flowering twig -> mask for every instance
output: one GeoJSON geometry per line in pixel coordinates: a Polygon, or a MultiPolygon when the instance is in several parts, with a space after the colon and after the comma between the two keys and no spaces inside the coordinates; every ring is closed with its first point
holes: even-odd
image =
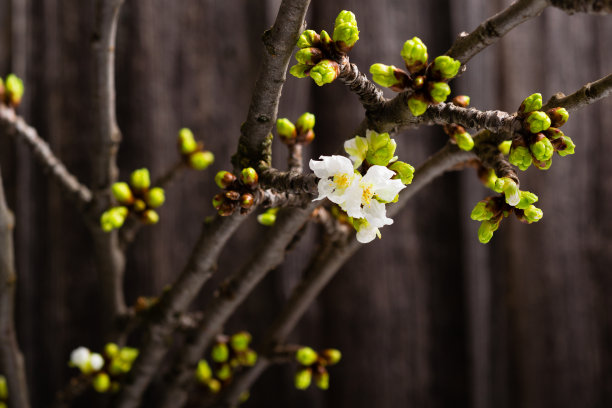
{"type": "Polygon", "coordinates": [[[25,122],[23,118],[17,115],[14,110],[5,106],[0,104],[0,123],[6,132],[17,140],[21,140],[31,149],[36,159],[48,172],[51,176],[66,192],[68,197],[75,202],[76,206],[82,210],[89,204],[92,199],[92,193],[87,187],[79,182],[76,177],[69,172],[61,161],[54,155],[49,146],[38,134],[36,130],[25,122]]]}
{"type": "Polygon", "coordinates": [[[318,203],[311,202],[304,208],[293,209],[279,214],[274,227],[270,229],[262,244],[240,270],[230,277],[220,288],[212,302],[204,309],[202,323],[194,333],[190,340],[182,349],[179,359],[169,374],[167,379],[164,383],[165,392],[160,408],[181,407],[187,399],[189,385],[194,378],[193,373],[198,362],[202,357],[206,348],[217,334],[221,332],[223,326],[227,320],[268,272],[280,264],[284,258],[287,246],[291,243],[293,238],[307,220],[318,203]]]}
{"type": "Polygon", "coordinates": [[[1,174],[0,175],[0,374],[4,375],[7,380],[9,401],[10,407],[30,407],[28,395],[25,371],[24,360],[17,341],[14,322],[15,310],[15,288],[17,280],[14,257],[13,233],[14,227],[14,218],[7,205],[5,199],[1,174]]]}

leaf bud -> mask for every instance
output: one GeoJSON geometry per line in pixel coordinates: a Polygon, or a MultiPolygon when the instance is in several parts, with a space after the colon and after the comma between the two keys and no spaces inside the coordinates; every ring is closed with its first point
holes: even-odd
{"type": "Polygon", "coordinates": [[[139,190],[144,190],[149,188],[150,184],[150,175],[148,169],[144,168],[133,171],[130,178],[130,182],[133,187],[139,190]]]}
{"type": "Polygon", "coordinates": [[[226,343],[216,343],[213,347],[211,351],[211,356],[212,360],[218,363],[223,363],[227,361],[229,357],[229,348],[228,348],[226,343]]]}
{"type": "Polygon", "coordinates": [[[329,374],[327,371],[324,367],[320,367],[320,369],[315,372],[314,376],[314,380],[315,384],[319,389],[326,390],[329,388],[329,374]]]}
{"type": "Polygon", "coordinates": [[[518,110],[519,113],[526,114],[535,111],[539,111],[542,107],[542,95],[539,93],[534,93],[525,99],[521,104],[518,110]]]}
{"type": "Polygon", "coordinates": [[[520,201],[515,207],[519,209],[525,209],[530,205],[538,201],[538,197],[535,194],[528,191],[521,191],[520,194],[520,201]]]}
{"type": "Polygon", "coordinates": [[[93,380],[92,384],[94,389],[99,393],[103,393],[107,392],[110,388],[111,384],[110,378],[108,374],[104,372],[101,372],[96,375],[93,380]]]}
{"type": "Polygon", "coordinates": [[[156,224],[159,222],[159,218],[160,218],[157,212],[151,209],[148,209],[143,213],[142,218],[144,223],[148,225],[151,225],[156,224]]]}
{"type": "Polygon", "coordinates": [[[411,73],[417,72],[426,65],[428,57],[427,48],[423,42],[419,38],[415,36],[411,40],[407,40],[404,44],[401,51],[401,55],[404,60],[406,65],[411,73]]]}
{"type": "Polygon", "coordinates": [[[290,68],[289,73],[294,76],[298,78],[303,78],[309,75],[308,74],[308,73],[312,67],[308,65],[302,64],[296,64],[290,68]]]}
{"type": "Polygon", "coordinates": [[[425,113],[426,109],[427,111],[428,104],[425,102],[420,98],[416,96],[412,96],[408,101],[408,106],[413,116],[417,117],[425,113]]]}
{"type": "Polygon", "coordinates": [[[310,76],[318,86],[322,86],[325,84],[333,82],[339,74],[339,66],[336,62],[329,60],[323,60],[316,65],[316,66],[312,68],[310,72],[310,76]]]}
{"type": "Polygon", "coordinates": [[[228,188],[229,186],[235,182],[236,178],[233,174],[227,171],[220,171],[216,174],[215,178],[215,182],[219,188],[224,189],[228,188]]]}
{"type": "Polygon", "coordinates": [[[244,168],[241,172],[240,179],[243,184],[247,186],[252,187],[256,186],[258,182],[258,175],[255,169],[251,167],[247,167],[249,168],[244,168]]]}
{"type": "Polygon", "coordinates": [[[479,228],[478,233],[478,238],[481,243],[485,244],[489,242],[493,236],[493,233],[498,229],[499,225],[499,221],[494,221],[488,220],[482,222],[479,228]]]}
{"type": "Polygon", "coordinates": [[[533,205],[529,205],[525,210],[524,208],[524,216],[526,220],[530,223],[537,222],[543,217],[543,211],[533,205]]]}
{"type": "Polygon", "coordinates": [[[452,103],[456,105],[456,106],[465,107],[469,106],[470,102],[470,97],[467,95],[457,95],[459,96],[455,96],[452,100],[452,103]]]}
{"type": "Polygon", "coordinates": [[[308,366],[316,362],[318,358],[316,351],[309,347],[301,347],[296,353],[295,357],[297,362],[305,366],[308,366]]]}
{"type": "Polygon", "coordinates": [[[551,121],[549,117],[543,112],[539,111],[535,111],[530,113],[525,120],[524,124],[528,130],[532,133],[538,133],[546,130],[551,126],[551,121]]]}
{"type": "Polygon", "coordinates": [[[310,386],[312,379],[312,370],[309,368],[305,368],[297,371],[295,375],[294,382],[296,388],[302,390],[306,390],[310,386]]]}
{"type": "Polygon", "coordinates": [[[451,91],[449,85],[444,82],[436,82],[434,83],[430,83],[429,92],[430,96],[434,102],[439,103],[444,102],[447,98],[451,91]]]}
{"type": "Polygon", "coordinates": [[[241,331],[232,335],[230,339],[230,343],[233,349],[238,352],[247,350],[248,347],[251,341],[251,334],[245,331],[241,331]]]}
{"type": "Polygon", "coordinates": [[[561,127],[566,123],[569,118],[569,113],[565,108],[561,107],[557,107],[549,110],[546,113],[549,117],[551,121],[551,126],[556,127],[561,127]]]}
{"type": "Polygon", "coordinates": [[[296,127],[289,119],[285,118],[279,118],[276,123],[277,131],[280,137],[285,143],[294,141],[297,135],[296,127]]]}
{"type": "Polygon", "coordinates": [[[473,149],[474,145],[474,141],[470,134],[467,132],[460,132],[462,133],[458,133],[454,134],[454,137],[457,144],[460,149],[465,151],[469,151],[473,149]]]}
{"type": "Polygon", "coordinates": [[[370,68],[370,72],[372,75],[373,81],[380,85],[384,87],[392,87],[401,84],[401,80],[396,77],[395,73],[396,67],[392,65],[387,65],[379,63],[375,63],[370,68]]]}
{"type": "Polygon", "coordinates": [[[164,188],[156,187],[149,190],[147,196],[147,203],[150,208],[155,208],[159,207],[164,204],[165,200],[165,195],[164,188]]]}
{"type": "Polygon", "coordinates": [[[444,79],[451,79],[457,75],[461,66],[461,62],[452,58],[448,56],[439,56],[435,58],[432,68],[434,72],[444,79]]]}
{"type": "Polygon", "coordinates": [[[344,52],[344,48],[348,48],[347,51],[355,45],[359,38],[359,32],[355,15],[351,12],[343,9],[336,18],[333,34],[333,40],[342,44],[341,48],[344,52]]]}
{"type": "Polygon", "coordinates": [[[199,360],[196,370],[196,378],[199,382],[203,383],[207,383],[212,377],[212,371],[209,365],[206,360],[202,359],[203,360],[199,360]]]}
{"type": "Polygon", "coordinates": [[[510,163],[516,166],[523,171],[527,170],[532,163],[532,158],[530,150],[525,146],[521,146],[519,145],[515,146],[513,145],[510,150],[509,159],[508,157],[510,163]]]}
{"type": "Polygon", "coordinates": [[[313,129],[315,125],[315,115],[308,112],[304,112],[298,119],[296,123],[296,128],[298,133],[304,134],[313,129]]]}
{"type": "Polygon", "coordinates": [[[134,196],[133,198],[132,192],[128,184],[124,182],[117,182],[112,184],[111,189],[113,195],[119,203],[124,204],[131,204],[134,200],[134,196]]]}
{"type": "Polygon", "coordinates": [[[191,130],[187,128],[183,128],[179,130],[178,138],[180,150],[182,154],[190,154],[194,152],[198,147],[197,143],[191,130]]]}
{"type": "Polygon", "coordinates": [[[297,47],[302,48],[306,48],[316,46],[320,43],[320,38],[316,31],[312,30],[305,30],[300,36],[297,43],[297,47]]]}
{"type": "Polygon", "coordinates": [[[489,200],[484,200],[478,202],[472,211],[470,216],[472,220],[479,221],[485,221],[489,220],[494,217],[494,213],[489,207],[489,200]]]}
{"type": "Polygon", "coordinates": [[[530,150],[536,160],[541,161],[546,161],[550,159],[554,153],[554,149],[551,141],[542,134],[538,134],[536,137],[536,142],[530,145],[530,150]]]}
{"type": "Polygon", "coordinates": [[[6,79],[5,84],[5,88],[6,96],[9,102],[13,107],[17,107],[20,103],[24,92],[24,88],[23,81],[18,77],[14,74],[9,74],[6,79]]]}
{"type": "Polygon", "coordinates": [[[303,48],[298,51],[295,56],[296,60],[301,64],[310,65],[314,65],[318,63],[323,57],[322,51],[318,48],[314,47],[308,48],[303,48]]]}
{"type": "Polygon", "coordinates": [[[214,161],[214,154],[209,151],[199,151],[192,153],[189,157],[189,164],[192,169],[197,170],[203,170],[210,166],[214,161]]]}
{"type": "Polygon", "coordinates": [[[396,173],[391,179],[399,179],[404,184],[411,184],[413,179],[415,168],[409,164],[401,161],[396,161],[387,167],[396,173]]]}
{"type": "Polygon", "coordinates": [[[509,156],[511,145],[512,147],[512,142],[511,140],[507,140],[503,142],[501,142],[498,146],[498,150],[503,154],[507,156],[508,154],[509,156]]]}
{"type": "Polygon", "coordinates": [[[333,349],[325,349],[320,353],[321,357],[326,365],[334,365],[338,363],[341,359],[342,355],[340,351],[341,350],[333,349]]]}

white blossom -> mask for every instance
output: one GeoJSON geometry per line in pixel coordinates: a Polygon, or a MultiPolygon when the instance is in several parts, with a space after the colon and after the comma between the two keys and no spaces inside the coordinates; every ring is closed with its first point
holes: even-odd
{"type": "Polygon", "coordinates": [[[93,371],[97,371],[101,370],[104,365],[104,360],[102,356],[100,354],[96,353],[92,353],[89,360],[90,365],[93,370],[93,371]]]}
{"type": "Polygon", "coordinates": [[[334,155],[335,156],[321,156],[319,161],[311,159],[309,165],[315,174],[320,179],[318,183],[318,188],[319,196],[314,200],[319,200],[326,198],[342,207],[345,203],[346,199],[345,195],[350,186],[361,178],[359,174],[355,172],[351,162],[347,157],[334,155]]]}
{"type": "Polygon", "coordinates": [[[89,349],[84,347],[79,347],[72,351],[70,358],[70,363],[75,366],[82,370],[82,371],[86,369],[90,361],[91,353],[89,349]]]}

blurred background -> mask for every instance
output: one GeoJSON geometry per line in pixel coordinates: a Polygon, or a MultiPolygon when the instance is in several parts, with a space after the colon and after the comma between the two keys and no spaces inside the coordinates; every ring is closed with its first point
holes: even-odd
{"type": "MultiPolygon", "coordinates": [[[[293,342],[318,348],[335,347],[343,351],[343,361],[331,370],[331,388],[325,392],[313,388],[305,392],[292,388],[294,367],[274,367],[253,387],[247,407],[612,407],[612,160],[612,99],[574,113],[563,130],[577,143],[575,156],[556,157],[546,173],[533,168],[520,175],[522,188],[536,193],[545,215],[541,222],[528,226],[507,218],[488,246],[477,242],[477,224],[468,215],[477,201],[489,195],[472,170],[443,176],[419,193],[383,232],[383,239],[361,248],[326,288],[292,335],[293,342]]],[[[215,165],[204,173],[188,172],[169,188],[159,226],[144,228],[130,249],[125,284],[129,304],[141,295],[155,296],[178,275],[200,231],[201,220],[214,212],[210,202],[217,189],[212,180],[216,171],[229,168],[262,57],[261,33],[273,23],[280,0],[129,0],[122,8],[117,43],[117,117],[124,137],[118,159],[123,180],[133,169],[145,166],[157,177],[177,160],[175,136],[181,127],[189,127],[216,155],[215,165]]],[[[81,344],[99,350],[104,339],[97,327],[97,281],[91,241],[75,209],[48,180],[25,147],[0,136],[0,162],[10,205],[17,215],[16,244],[19,280],[17,325],[35,408],[49,405],[55,392],[77,371],[67,366],[70,351],[81,344]]],[[[0,5],[0,75],[14,72],[25,80],[26,92],[20,111],[82,182],[88,183],[93,117],[93,60],[90,46],[95,1],[1,0],[0,5]]],[[[468,93],[475,108],[515,111],[525,96],[541,91],[545,100],[558,90],[567,93],[612,72],[612,17],[567,15],[555,8],[518,28],[470,61],[467,72],[452,83],[453,94],[468,93]]],[[[344,8],[356,13],[361,38],[349,56],[364,73],[376,62],[402,66],[399,53],[404,41],[417,35],[427,44],[431,58],[446,52],[460,31],[472,31],[480,22],[511,3],[506,0],[338,0],[313,0],[307,18],[308,28],[331,30],[337,13],[344,8]]],[[[337,152],[364,116],[356,97],[338,82],[319,89],[312,81],[287,78],[278,116],[295,120],[304,110],[317,114],[316,139],[306,151],[310,157],[337,152]]],[[[311,226],[283,266],[271,272],[230,322],[225,331],[250,330],[256,339],[276,316],[316,247],[318,228],[311,226]]],[[[204,306],[219,281],[242,265],[264,229],[250,217],[220,257],[219,270],[193,307],[204,306]]],[[[438,126],[407,131],[397,136],[399,158],[416,166],[444,145],[447,138],[438,126]]],[[[287,154],[279,143],[275,147],[275,164],[284,169],[287,154]]],[[[85,407],[96,396],[91,393],[81,401],[85,407]]]]}

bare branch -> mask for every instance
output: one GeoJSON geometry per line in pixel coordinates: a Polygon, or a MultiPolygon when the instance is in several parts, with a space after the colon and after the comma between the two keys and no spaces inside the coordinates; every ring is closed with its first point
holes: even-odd
{"type": "Polygon", "coordinates": [[[27,124],[23,118],[17,115],[14,110],[0,104],[0,122],[5,131],[17,140],[21,140],[31,149],[34,156],[50,175],[62,188],[70,199],[75,202],[77,208],[82,210],[92,201],[92,193],[87,187],[79,182],[76,177],[69,172],[61,161],[54,155],[49,146],[38,134],[36,130],[27,124]]]}
{"type": "Polygon", "coordinates": [[[318,190],[317,189],[316,177],[313,173],[306,174],[295,172],[283,172],[273,168],[269,168],[260,173],[260,182],[263,187],[286,192],[300,194],[306,193],[311,194],[316,194],[318,190]]]}
{"type": "Polygon", "coordinates": [[[365,74],[361,73],[356,65],[347,61],[345,64],[341,65],[341,70],[338,79],[346,85],[351,91],[355,93],[366,110],[367,111],[376,109],[383,105],[388,100],[384,97],[383,93],[373,82],[369,81],[365,74]]]}
{"type": "Polygon", "coordinates": [[[463,64],[467,63],[471,58],[490,45],[496,42],[507,33],[520,24],[538,16],[550,3],[546,0],[518,0],[513,3],[506,9],[481,23],[471,34],[462,33],[451,47],[445,54],[458,60],[463,64]]]}
{"type": "Polygon", "coordinates": [[[288,159],[288,163],[289,171],[298,172],[302,172],[303,168],[303,145],[299,143],[295,143],[288,146],[289,155],[288,159]]]}
{"type": "Polygon", "coordinates": [[[596,14],[608,14],[612,13],[612,1],[608,0],[551,0],[552,5],[563,10],[569,14],[573,14],[577,12],[596,14]]]}
{"type": "Polygon", "coordinates": [[[5,376],[8,384],[9,406],[26,408],[30,406],[27,387],[23,355],[20,351],[16,336],[14,323],[15,309],[15,290],[17,279],[14,258],[13,234],[14,226],[14,218],[7,205],[5,199],[1,174],[0,175],[0,374],[5,376]]]}
{"type": "Polygon", "coordinates": [[[545,105],[541,110],[545,110],[556,107],[563,107],[570,111],[585,107],[587,105],[609,96],[612,92],[612,74],[609,75],[591,83],[585,85],[580,89],[570,95],[565,96],[561,93],[554,95],[545,105]]]}
{"type": "Polygon", "coordinates": [[[313,197],[312,195],[305,193],[300,194],[296,194],[285,192],[279,192],[272,190],[264,190],[262,200],[259,204],[260,206],[265,208],[270,207],[297,207],[302,206],[309,201],[311,201],[313,197]]]}

